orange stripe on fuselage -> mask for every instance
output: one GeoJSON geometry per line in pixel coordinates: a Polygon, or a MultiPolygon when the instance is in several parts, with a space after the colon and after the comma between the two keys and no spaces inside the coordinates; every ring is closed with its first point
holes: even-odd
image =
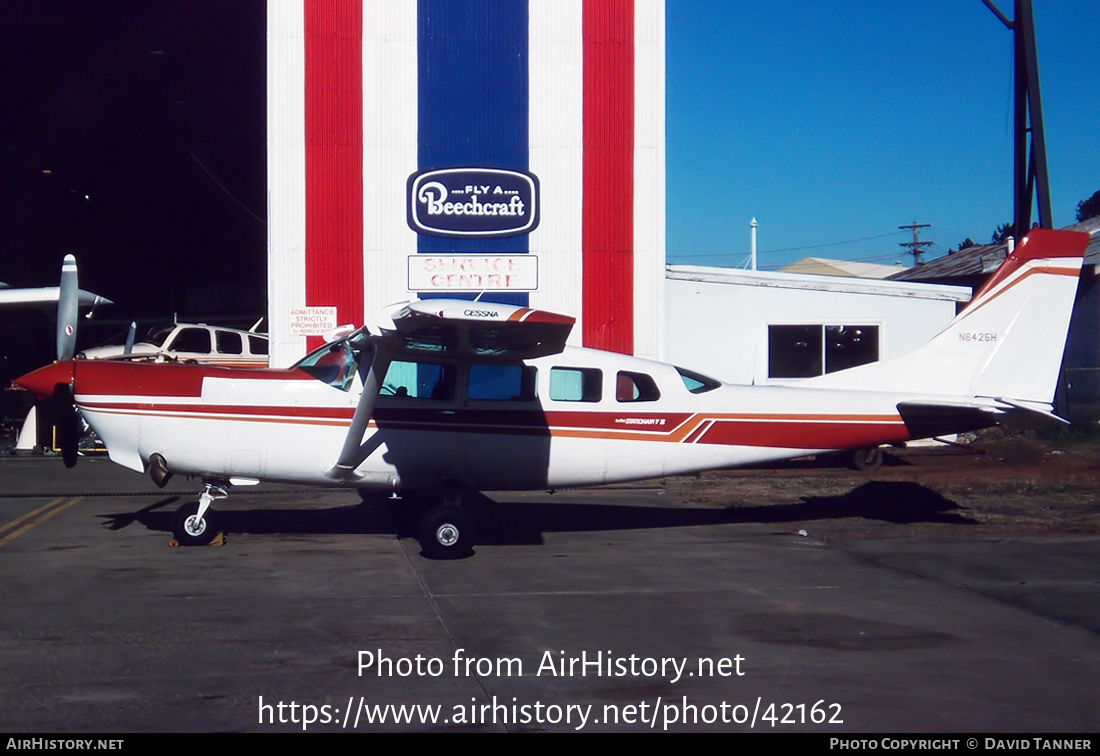
{"type": "MultiPolygon", "coordinates": [[[[543,435],[562,439],[615,440],[806,449],[844,448],[901,441],[910,438],[899,415],[848,414],[684,413],[550,412],[535,410],[461,410],[435,409],[418,411],[386,409],[378,411],[370,424],[374,429],[445,433],[502,435],[543,435]]],[[[354,409],[348,407],[277,407],[234,405],[213,405],[146,402],[91,402],[80,400],[80,407],[90,413],[239,422],[348,427],[354,409]]]]}

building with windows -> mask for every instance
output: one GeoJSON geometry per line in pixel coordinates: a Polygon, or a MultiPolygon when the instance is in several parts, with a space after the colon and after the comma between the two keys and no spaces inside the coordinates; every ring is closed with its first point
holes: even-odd
{"type": "Polygon", "coordinates": [[[757,384],[806,378],[904,354],[935,336],[955,315],[957,307],[971,298],[970,287],[918,284],[800,274],[674,265],[666,266],[666,314],[664,359],[730,383],[757,384]]]}

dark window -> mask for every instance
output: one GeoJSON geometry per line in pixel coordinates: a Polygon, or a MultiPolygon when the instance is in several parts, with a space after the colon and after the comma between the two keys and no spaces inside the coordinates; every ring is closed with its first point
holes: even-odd
{"type": "Polygon", "coordinates": [[[638,402],[655,401],[660,398],[660,392],[653,378],[647,374],[621,371],[616,376],[616,399],[620,402],[638,402]]]}
{"type": "Polygon", "coordinates": [[[211,340],[209,331],[204,328],[183,328],[177,335],[168,347],[170,351],[180,352],[210,354],[211,350],[211,340]]]}
{"type": "Polygon", "coordinates": [[[226,354],[239,355],[243,353],[243,342],[240,334],[228,331],[217,330],[215,333],[217,351],[222,354],[226,354]]]}
{"type": "Polygon", "coordinates": [[[551,400],[556,401],[589,402],[599,402],[602,397],[602,373],[599,369],[584,368],[552,367],[550,371],[550,384],[549,391],[551,400]]]}
{"type": "Polygon", "coordinates": [[[830,373],[873,362],[879,360],[879,328],[875,326],[827,326],[825,330],[826,342],[825,365],[826,372],[830,373]]]}
{"type": "Polygon", "coordinates": [[[768,374],[770,378],[802,378],[822,375],[822,325],[774,325],[769,327],[769,370],[768,374]]]}
{"type": "Polygon", "coordinates": [[[268,343],[267,339],[261,338],[254,336],[249,336],[249,349],[252,355],[268,355],[268,343]]]}
{"type": "Polygon", "coordinates": [[[807,378],[838,371],[879,360],[879,327],[862,325],[839,325],[835,326],[813,325],[771,325],[768,329],[768,378],[807,378]]]}

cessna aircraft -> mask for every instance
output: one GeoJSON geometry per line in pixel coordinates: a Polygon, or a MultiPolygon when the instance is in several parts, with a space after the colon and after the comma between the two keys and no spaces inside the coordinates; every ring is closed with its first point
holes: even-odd
{"type": "Polygon", "coordinates": [[[471,552],[475,524],[461,498],[476,490],[547,490],[688,473],[905,441],[989,426],[999,422],[1059,423],[1052,405],[1087,233],[1035,229],[1022,241],[964,311],[937,336],[910,354],[787,385],[731,386],[682,368],[614,353],[564,346],[574,319],[528,308],[466,301],[426,300],[391,306],[375,322],[319,348],[288,369],[247,369],[63,359],[16,380],[50,402],[59,417],[75,417],[74,404],[104,442],[114,462],[149,475],[161,486],[173,473],[201,477],[203,493],[176,513],[173,532],[180,544],[206,544],[217,534],[210,505],[231,487],[267,480],[400,492],[422,512],[418,538],[427,557],[458,557],[471,552]]]}

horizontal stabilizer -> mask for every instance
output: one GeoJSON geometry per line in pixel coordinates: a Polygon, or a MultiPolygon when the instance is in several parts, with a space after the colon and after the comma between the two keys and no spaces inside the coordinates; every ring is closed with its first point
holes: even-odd
{"type": "Polygon", "coordinates": [[[996,401],[1006,403],[1010,408],[1005,411],[1003,424],[1022,430],[1041,430],[1068,427],[1071,423],[1067,420],[1053,413],[1052,408],[1048,405],[1031,405],[1009,399],[1001,398],[996,401]]]}
{"type": "Polygon", "coordinates": [[[897,409],[912,439],[930,438],[978,430],[993,426],[1003,421],[1003,416],[995,407],[960,403],[906,402],[897,404],[897,409]]]}
{"type": "Polygon", "coordinates": [[[1041,430],[1068,426],[1069,422],[1054,414],[1050,405],[1033,405],[1005,399],[997,399],[990,403],[970,402],[945,402],[915,401],[898,403],[897,409],[912,438],[929,438],[979,430],[998,424],[1021,430],[1041,430]]]}

